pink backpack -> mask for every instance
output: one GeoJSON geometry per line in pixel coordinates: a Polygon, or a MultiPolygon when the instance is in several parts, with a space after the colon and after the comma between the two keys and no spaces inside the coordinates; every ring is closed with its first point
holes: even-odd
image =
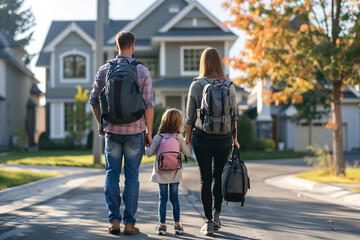
{"type": "Polygon", "coordinates": [[[177,170],[182,168],[182,165],[180,149],[180,143],[178,139],[176,138],[177,134],[178,133],[173,133],[175,134],[159,134],[162,138],[159,144],[159,146],[157,152],[157,156],[156,158],[158,170],[165,171],[170,171],[177,170]]]}

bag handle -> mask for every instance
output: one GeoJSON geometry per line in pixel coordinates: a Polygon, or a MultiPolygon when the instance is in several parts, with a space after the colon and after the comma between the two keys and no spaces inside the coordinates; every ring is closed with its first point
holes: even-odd
{"type": "Polygon", "coordinates": [[[231,160],[232,158],[232,162],[234,162],[236,156],[239,160],[240,161],[241,161],[240,154],[240,152],[238,148],[236,147],[238,146],[234,146],[233,148],[232,155],[231,160]]]}

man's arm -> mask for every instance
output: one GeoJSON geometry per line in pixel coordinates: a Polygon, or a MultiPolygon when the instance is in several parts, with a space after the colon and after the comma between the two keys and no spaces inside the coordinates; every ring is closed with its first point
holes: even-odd
{"type": "Polygon", "coordinates": [[[104,136],[105,134],[102,128],[101,127],[100,123],[101,119],[101,110],[99,106],[96,107],[92,106],[91,107],[92,111],[95,118],[97,122],[98,126],[98,130],[99,136],[104,136]]]}
{"type": "Polygon", "coordinates": [[[152,142],[153,123],[154,115],[154,109],[152,108],[147,108],[149,109],[145,109],[145,111],[144,115],[146,123],[147,131],[147,135],[145,137],[145,146],[149,146],[152,142]]]}

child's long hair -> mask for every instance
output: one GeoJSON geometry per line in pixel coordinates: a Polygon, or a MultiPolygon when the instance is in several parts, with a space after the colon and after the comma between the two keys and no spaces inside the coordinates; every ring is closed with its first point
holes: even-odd
{"type": "Polygon", "coordinates": [[[162,116],[161,123],[159,127],[158,134],[165,133],[181,133],[182,125],[182,116],[181,111],[175,108],[169,108],[171,109],[167,109],[162,116]]]}

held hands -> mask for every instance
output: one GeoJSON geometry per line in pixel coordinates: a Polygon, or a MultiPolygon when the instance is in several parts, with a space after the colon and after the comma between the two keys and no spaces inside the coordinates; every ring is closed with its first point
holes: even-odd
{"type": "Polygon", "coordinates": [[[105,134],[104,130],[101,128],[100,123],[98,126],[98,132],[100,137],[103,137],[105,134]]]}
{"type": "Polygon", "coordinates": [[[144,139],[144,146],[148,147],[149,146],[151,145],[152,141],[152,134],[148,132],[145,136],[144,139]]]}
{"type": "Polygon", "coordinates": [[[191,137],[186,136],[184,140],[186,144],[189,144],[191,141],[191,137]]]}

